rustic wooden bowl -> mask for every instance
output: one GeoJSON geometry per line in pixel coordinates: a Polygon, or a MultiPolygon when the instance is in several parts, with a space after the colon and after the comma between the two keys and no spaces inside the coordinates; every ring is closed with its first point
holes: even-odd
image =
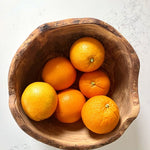
{"type": "Polygon", "coordinates": [[[9,72],[9,106],[14,118],[20,127],[28,134],[34,138],[42,142],[59,148],[68,149],[88,149],[100,147],[114,141],[120,137],[137,116],[139,111],[138,88],[139,59],[131,46],[123,36],[111,26],[99,20],[91,18],[84,18],[80,19],[70,19],[49,23],[44,24],[40,26],[34,31],[30,35],[17,51],[12,61],[9,72]],[[119,107],[120,111],[120,121],[117,127],[113,131],[108,134],[102,135],[95,134],[89,131],[83,124],[81,120],[72,124],[64,124],[59,122],[53,117],[40,122],[33,121],[28,118],[23,111],[20,102],[21,94],[27,85],[32,82],[41,80],[40,75],[43,66],[47,60],[57,56],[64,56],[69,58],[69,50],[74,41],[85,36],[94,37],[103,43],[106,51],[106,56],[105,61],[102,67],[109,75],[111,79],[111,89],[109,94],[115,101],[119,107]]]}

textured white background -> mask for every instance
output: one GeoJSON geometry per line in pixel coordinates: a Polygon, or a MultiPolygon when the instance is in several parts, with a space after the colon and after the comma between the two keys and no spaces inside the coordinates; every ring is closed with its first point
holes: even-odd
{"type": "Polygon", "coordinates": [[[8,105],[8,88],[7,83],[8,71],[11,60],[15,53],[18,48],[33,30],[40,25],[44,23],[68,18],[79,17],[93,17],[104,21],[110,24],[116,28],[131,44],[133,46],[139,57],[141,66],[140,68],[139,85],[139,93],[141,108],[140,113],[137,119],[136,119],[122,136],[121,138],[109,145],[102,147],[101,150],[149,150],[150,146],[150,140],[149,142],[150,134],[150,85],[150,0],[78,0],[16,0],[0,0],[0,150],[56,150],[56,148],[49,146],[35,140],[22,131],[18,126],[14,120],[9,110],[8,105]]]}

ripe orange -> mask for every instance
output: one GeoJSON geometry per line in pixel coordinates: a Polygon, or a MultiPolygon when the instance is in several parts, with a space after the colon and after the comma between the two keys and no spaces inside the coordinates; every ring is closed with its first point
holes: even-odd
{"type": "Polygon", "coordinates": [[[81,77],[79,81],[79,87],[81,91],[86,97],[90,98],[97,95],[106,95],[108,93],[110,86],[110,81],[108,77],[104,72],[100,71],[96,71],[92,72],[84,73],[81,77]]]}
{"type": "Polygon", "coordinates": [[[81,110],[85,102],[85,98],[81,92],[77,90],[73,89],[67,89],[63,91],[58,94],[58,104],[57,106],[55,115],[57,119],[61,122],[66,123],[72,123],[78,121],[81,117],[81,110]]]}
{"type": "Polygon", "coordinates": [[[34,82],[27,86],[22,95],[21,100],[22,107],[24,111],[27,115],[29,117],[33,120],[38,121],[46,119],[50,117],[54,112],[56,108],[57,104],[57,95],[53,87],[48,84],[49,83],[39,82],[34,82]]]}
{"type": "Polygon", "coordinates": [[[119,121],[119,110],[115,102],[110,98],[106,96],[95,96],[91,98],[84,104],[84,105],[82,109],[81,116],[82,114],[82,119],[86,127],[90,130],[96,133],[101,134],[109,133],[110,132],[115,128],[119,121]]]}
{"type": "Polygon", "coordinates": [[[66,58],[62,57],[57,57],[52,59],[47,62],[43,69],[42,76],[43,80],[51,85],[57,90],[62,90],[71,86],[74,82],[76,78],[76,71],[70,62],[66,58]]]}
{"type": "Polygon", "coordinates": [[[105,53],[103,45],[97,40],[93,38],[89,37],[83,37],[76,41],[72,46],[70,50],[70,59],[74,67],[79,70],[85,72],[90,72],[95,70],[99,68],[102,64],[104,60],[105,53]]]}

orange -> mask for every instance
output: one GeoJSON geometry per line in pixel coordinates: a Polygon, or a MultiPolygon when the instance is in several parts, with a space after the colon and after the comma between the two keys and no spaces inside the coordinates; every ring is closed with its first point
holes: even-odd
{"type": "Polygon", "coordinates": [[[33,120],[38,121],[46,119],[50,117],[54,112],[56,108],[58,99],[57,100],[57,95],[53,87],[48,84],[49,83],[39,82],[36,82],[29,84],[25,89],[22,95],[21,100],[22,107],[24,111],[27,115],[29,117],[33,120]]]}
{"type": "Polygon", "coordinates": [[[85,98],[81,92],[77,90],[73,89],[67,89],[63,91],[58,94],[58,104],[57,106],[55,115],[57,119],[61,122],[66,123],[72,123],[78,121],[81,117],[81,110],[85,102],[85,98]]]}
{"type": "Polygon", "coordinates": [[[84,37],[82,38],[81,38],[76,41],[73,44],[70,50],[70,59],[74,67],[79,70],[83,72],[90,72],[95,70],[99,68],[102,64],[104,60],[105,52],[103,45],[97,40],[93,38],[89,37],[84,37]]]}
{"type": "Polygon", "coordinates": [[[57,90],[62,90],[67,88],[71,86],[74,82],[76,78],[76,71],[72,65],[69,60],[63,57],[58,57],[54,58],[48,61],[45,65],[42,72],[42,76],[43,80],[51,85],[57,90]]]}
{"type": "Polygon", "coordinates": [[[95,96],[89,99],[84,105],[82,109],[81,116],[82,114],[82,119],[86,127],[90,130],[96,133],[101,134],[109,133],[110,132],[115,128],[119,121],[119,110],[117,104],[110,98],[106,96],[102,96],[102,95],[100,96],[95,96]]]}
{"type": "Polygon", "coordinates": [[[106,95],[108,92],[110,88],[110,82],[109,78],[104,72],[100,71],[93,71],[95,72],[84,73],[81,77],[79,81],[79,86],[80,90],[86,97],[90,98],[97,95],[106,95]]]}

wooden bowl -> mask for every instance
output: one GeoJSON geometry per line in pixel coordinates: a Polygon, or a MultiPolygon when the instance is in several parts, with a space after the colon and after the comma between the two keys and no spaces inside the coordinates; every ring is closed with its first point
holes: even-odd
{"type": "Polygon", "coordinates": [[[83,18],[81,19],[78,18],[74,19],[70,19],[54,22],[44,24],[40,26],[34,31],[30,35],[20,47],[16,53],[12,61],[9,72],[9,107],[14,118],[20,127],[28,134],[34,138],[42,142],[59,148],[68,149],[88,149],[100,147],[114,141],[120,137],[137,116],[139,112],[138,85],[139,60],[134,50],[123,36],[111,26],[99,20],[91,18],[83,18]],[[32,82],[41,80],[41,71],[44,64],[50,59],[57,56],[64,56],[69,58],[69,50],[74,41],[85,36],[93,37],[102,42],[105,48],[106,52],[105,62],[103,64],[102,68],[108,73],[111,80],[111,87],[109,95],[116,102],[119,107],[120,113],[120,121],[117,127],[110,133],[103,135],[95,134],[88,130],[83,124],[81,120],[75,123],[69,124],[62,124],[53,117],[40,122],[35,122],[27,117],[22,109],[20,101],[21,95],[26,86],[32,82]]]}

